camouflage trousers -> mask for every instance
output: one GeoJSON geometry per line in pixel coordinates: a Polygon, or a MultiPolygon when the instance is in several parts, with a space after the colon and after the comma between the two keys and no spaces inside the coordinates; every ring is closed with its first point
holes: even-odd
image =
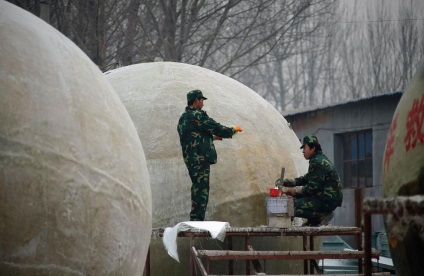
{"type": "Polygon", "coordinates": [[[187,166],[192,183],[191,190],[191,197],[192,205],[190,215],[190,221],[203,221],[204,219],[209,197],[209,188],[210,168],[210,164],[208,163],[206,164],[186,164],[187,166]]]}
{"type": "Polygon", "coordinates": [[[323,201],[322,199],[314,197],[294,197],[294,206],[295,210],[294,215],[296,217],[300,217],[308,219],[309,222],[320,223],[324,217],[328,216],[331,212],[335,210],[337,206],[337,202],[331,202],[323,201]]]}

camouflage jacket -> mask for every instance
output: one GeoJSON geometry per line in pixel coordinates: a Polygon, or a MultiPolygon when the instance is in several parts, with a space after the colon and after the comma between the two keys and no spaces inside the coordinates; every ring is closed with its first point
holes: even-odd
{"type": "Polygon", "coordinates": [[[313,196],[321,198],[324,201],[334,201],[340,207],[343,199],[342,186],[339,176],[330,160],[321,152],[317,153],[309,159],[309,164],[308,173],[300,177],[295,179],[296,186],[303,186],[302,191],[303,196],[313,196]]]}
{"type": "Polygon", "coordinates": [[[213,142],[213,135],[219,136],[223,138],[231,138],[235,132],[234,128],[224,126],[218,123],[207,115],[206,111],[194,109],[188,106],[187,106],[184,113],[181,116],[179,120],[177,130],[179,135],[185,164],[200,164],[206,162],[214,165],[217,161],[217,154],[213,142]]]}

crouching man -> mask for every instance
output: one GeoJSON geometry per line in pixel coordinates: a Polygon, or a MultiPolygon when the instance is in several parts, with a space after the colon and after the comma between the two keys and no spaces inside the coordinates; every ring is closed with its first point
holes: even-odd
{"type": "Polygon", "coordinates": [[[309,160],[309,166],[307,174],[298,178],[292,179],[287,179],[283,181],[283,192],[294,197],[295,217],[302,217],[308,220],[305,226],[312,226],[327,225],[334,215],[333,211],[339,206],[341,206],[343,198],[342,185],[338,174],[330,160],[323,154],[321,146],[318,141],[318,138],[314,135],[308,135],[303,138],[302,146],[304,158],[309,160]]]}

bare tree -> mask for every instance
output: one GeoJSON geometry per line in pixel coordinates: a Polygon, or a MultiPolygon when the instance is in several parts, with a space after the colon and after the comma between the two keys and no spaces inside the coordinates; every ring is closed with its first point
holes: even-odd
{"type": "Polygon", "coordinates": [[[401,82],[400,86],[404,88],[408,85],[407,84],[412,77],[414,70],[418,65],[417,62],[420,58],[418,51],[419,34],[418,27],[414,19],[418,14],[414,12],[414,7],[411,1],[409,6],[405,5],[400,8],[399,13],[399,18],[400,20],[398,26],[400,35],[398,40],[400,56],[399,56],[401,63],[402,68],[401,75],[401,82]]]}
{"type": "MultiPolygon", "coordinates": [[[[120,25],[124,20],[127,13],[125,13],[127,1],[111,1],[89,0],[60,0],[51,2],[51,24],[72,40],[101,68],[105,66],[115,59],[116,53],[116,47],[113,42],[117,39],[116,33],[120,25]]],[[[120,42],[123,37],[119,37],[120,42]]]]}
{"type": "Polygon", "coordinates": [[[389,24],[384,23],[389,17],[387,6],[383,4],[378,4],[374,10],[368,9],[368,19],[367,30],[366,57],[369,62],[369,69],[368,74],[373,77],[369,81],[374,85],[367,91],[369,95],[375,95],[383,91],[387,91],[387,85],[384,80],[384,71],[388,69],[387,57],[389,56],[389,44],[393,33],[389,24]],[[372,15],[371,11],[376,11],[372,15]]]}
{"type": "MultiPolygon", "coordinates": [[[[281,1],[262,0],[252,1],[231,0],[225,1],[205,1],[191,0],[153,1],[143,1],[143,7],[139,13],[138,34],[134,41],[141,40],[142,36],[150,42],[135,47],[133,55],[140,61],[152,61],[158,58],[168,61],[184,62],[206,67],[233,77],[236,77],[249,67],[258,65],[268,57],[273,50],[286,46],[290,40],[300,39],[314,31],[314,26],[294,35],[289,32],[296,20],[305,19],[304,11],[316,6],[325,4],[331,5],[335,0],[281,1]]],[[[318,9],[310,16],[316,16],[326,13],[325,9],[318,9]]]]}
{"type": "MultiPolygon", "coordinates": [[[[120,0],[58,0],[51,2],[51,24],[71,39],[100,67],[104,69],[109,65],[118,63],[124,65],[158,60],[182,62],[206,67],[242,81],[246,80],[248,85],[255,86],[251,81],[253,75],[263,67],[274,71],[272,80],[269,74],[260,74],[276,86],[266,84],[265,92],[277,99],[276,104],[283,108],[288,91],[284,73],[284,60],[301,52],[293,45],[312,36],[332,15],[332,8],[338,0],[225,0],[167,0],[120,0]]],[[[27,9],[39,10],[39,1],[25,1],[33,3],[23,6],[24,1],[14,0],[15,4],[19,4],[27,9]]],[[[264,80],[255,82],[264,84],[264,80]]],[[[310,78],[310,82],[318,81],[310,78]]],[[[313,90],[308,94],[313,95],[313,90]]]]}
{"type": "MultiPolygon", "coordinates": [[[[102,0],[50,0],[50,23],[71,39],[103,70],[108,70],[110,65],[127,65],[158,60],[182,62],[202,66],[227,75],[236,79],[257,91],[280,110],[337,101],[396,90],[404,88],[412,76],[418,63],[423,57],[423,28],[420,16],[423,7],[419,0],[399,2],[398,20],[385,20],[392,15],[381,0],[371,10],[366,21],[357,23],[357,18],[345,18],[343,22],[338,22],[338,0],[209,0],[102,0]]],[[[37,15],[41,14],[41,0],[8,0],[13,3],[37,15]]]]}
{"type": "Polygon", "coordinates": [[[9,2],[17,6],[30,12],[39,17],[41,14],[41,5],[40,0],[7,0],[7,2],[9,2]]]}
{"type": "MultiPolygon", "coordinates": [[[[323,104],[337,100],[337,97],[340,96],[340,88],[338,84],[340,79],[339,72],[340,60],[336,54],[338,46],[341,43],[339,34],[341,31],[339,27],[336,23],[340,18],[340,16],[335,17],[333,22],[329,23],[325,29],[324,44],[322,53],[323,57],[322,62],[324,65],[322,68],[323,73],[321,89],[321,99],[320,103],[323,104]]],[[[333,12],[337,13],[336,10],[333,12]]],[[[319,88],[317,89],[319,93],[319,88]]]]}
{"type": "Polygon", "coordinates": [[[136,46],[137,26],[139,9],[142,1],[140,0],[130,0],[126,10],[124,12],[126,19],[121,26],[120,32],[122,39],[118,39],[118,41],[122,41],[118,45],[116,55],[116,59],[120,61],[123,66],[133,64],[133,57],[132,53],[134,53],[136,46]]]}
{"type": "MultiPolygon", "coordinates": [[[[267,57],[274,57],[266,59],[270,66],[267,66],[266,74],[268,79],[272,76],[267,86],[259,86],[254,83],[249,84],[265,98],[271,102],[280,110],[285,110],[287,106],[297,106],[306,99],[314,103],[319,99],[315,92],[318,85],[322,80],[321,76],[324,64],[321,61],[324,50],[323,46],[328,36],[333,34],[326,31],[328,22],[335,17],[334,12],[337,7],[337,2],[319,2],[303,10],[291,23],[290,27],[285,34],[284,46],[272,48],[267,57]]],[[[241,79],[247,83],[254,78],[241,79]]],[[[299,4],[307,5],[308,1],[300,1],[299,4]]],[[[260,72],[264,70],[265,66],[261,66],[260,72]]]]}
{"type": "MultiPolygon", "coordinates": [[[[337,55],[340,61],[340,64],[338,70],[339,83],[337,89],[332,93],[336,101],[340,101],[351,98],[358,98],[362,93],[364,86],[363,72],[365,64],[363,59],[359,59],[364,54],[363,44],[364,39],[362,31],[358,24],[349,24],[349,22],[354,22],[354,18],[352,14],[345,14],[344,19],[345,23],[340,24],[341,28],[339,33],[340,39],[338,40],[339,44],[337,48],[337,55]]],[[[353,10],[358,10],[358,3],[356,0],[352,9],[353,10]]]]}

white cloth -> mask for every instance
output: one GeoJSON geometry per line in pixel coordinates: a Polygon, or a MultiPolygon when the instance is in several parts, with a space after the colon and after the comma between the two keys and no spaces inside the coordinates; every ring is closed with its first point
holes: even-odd
{"type": "Polygon", "coordinates": [[[196,229],[208,231],[213,239],[218,239],[222,242],[225,238],[226,229],[230,227],[229,222],[211,221],[187,221],[185,222],[181,222],[173,227],[168,227],[164,230],[163,239],[163,243],[169,255],[177,261],[179,262],[179,259],[177,249],[177,243],[176,239],[179,232],[191,229],[196,229]]]}

